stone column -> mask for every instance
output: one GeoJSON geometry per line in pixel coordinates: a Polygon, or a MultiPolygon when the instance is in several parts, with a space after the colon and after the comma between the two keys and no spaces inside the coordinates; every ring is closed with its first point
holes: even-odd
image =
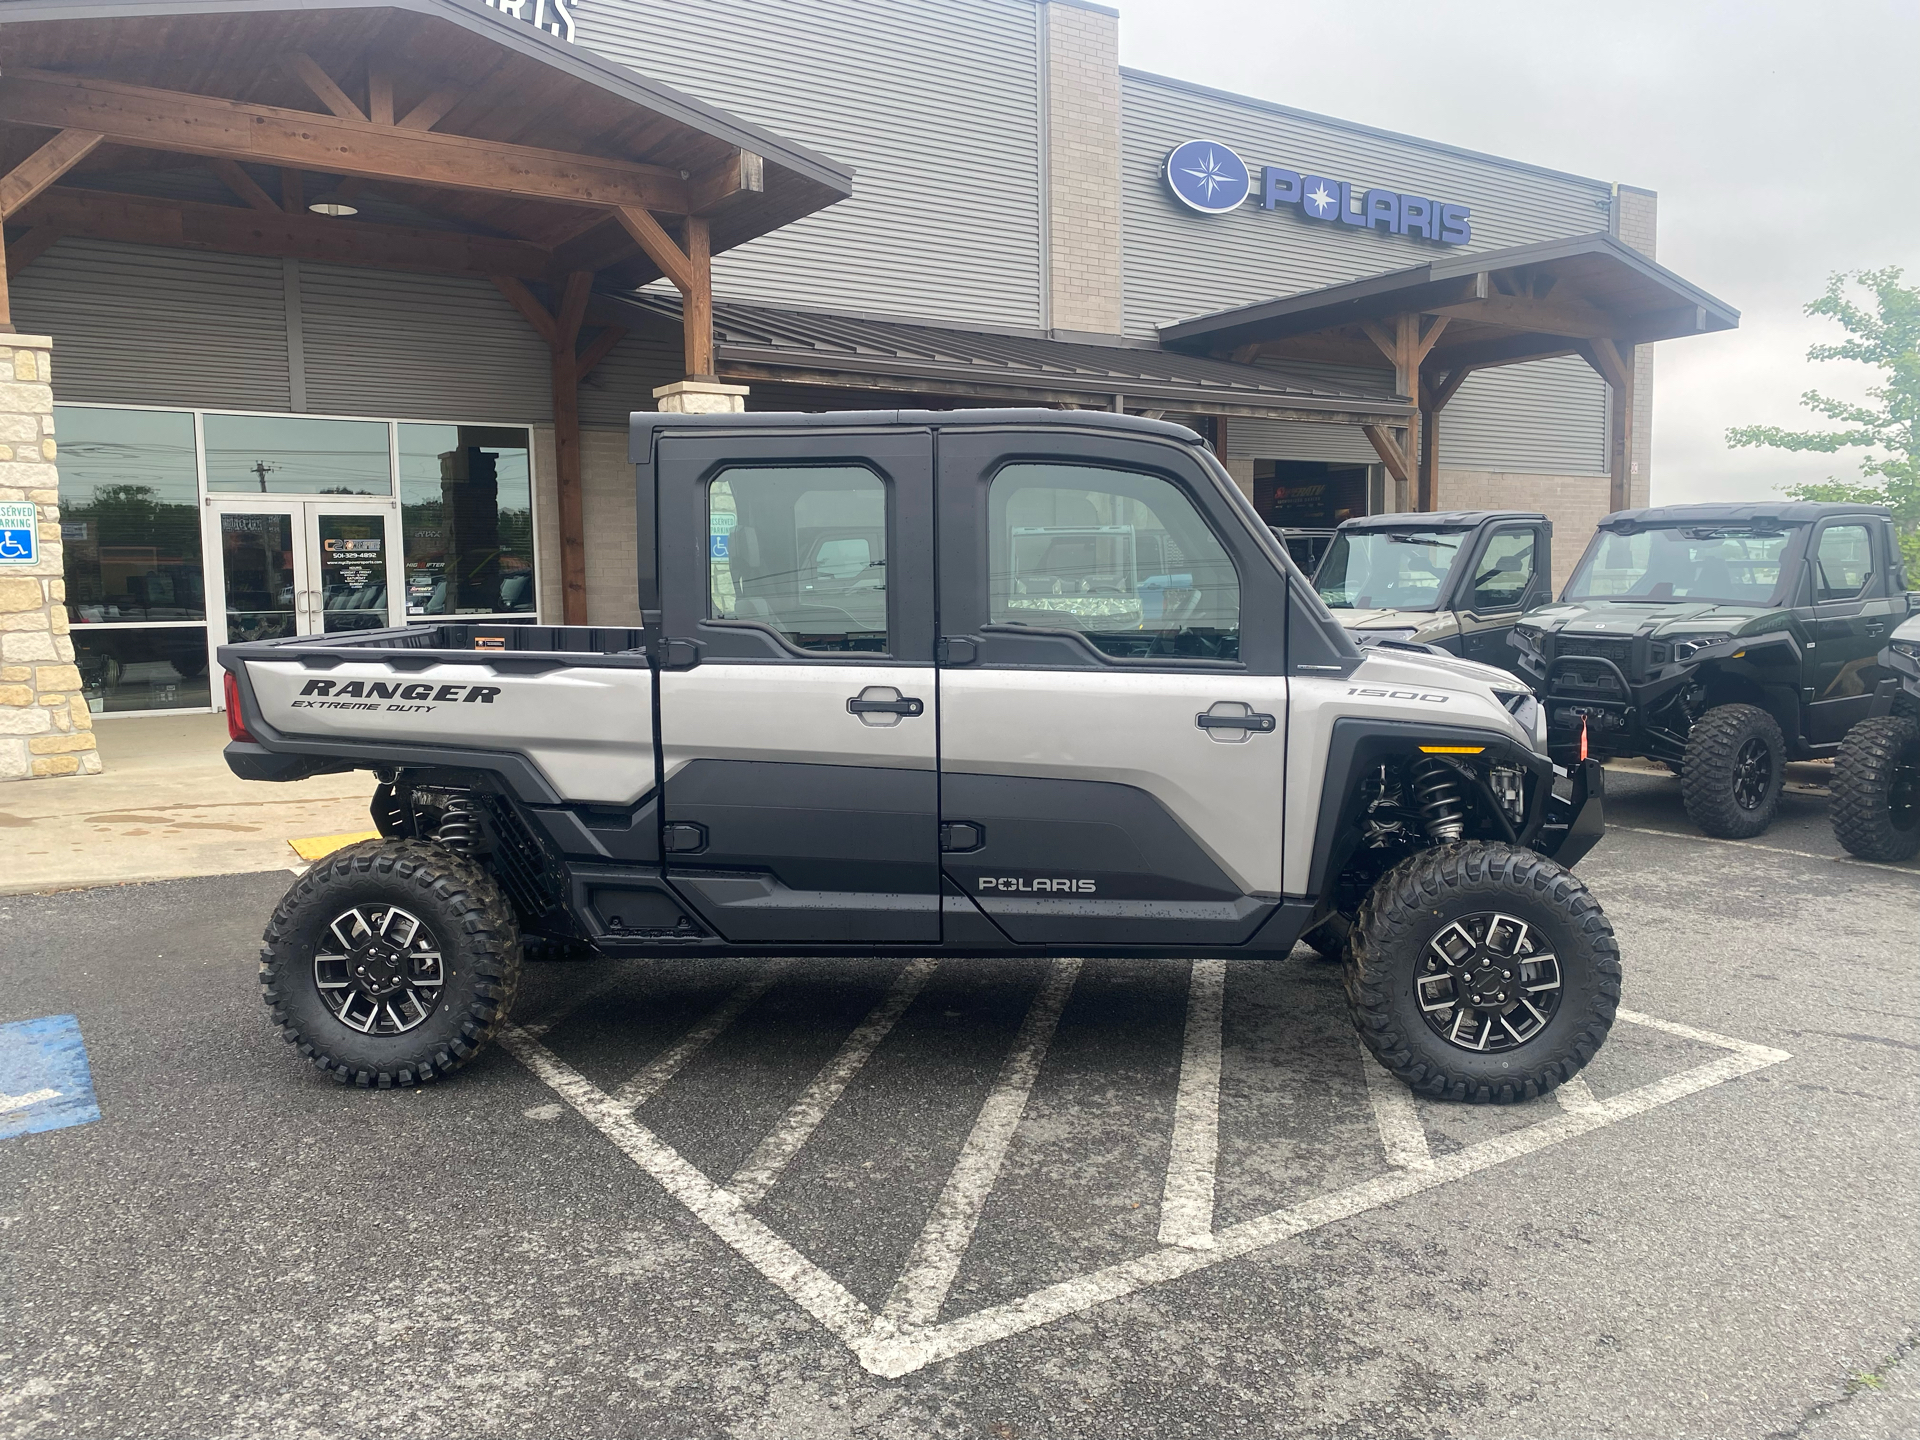
{"type": "Polygon", "coordinates": [[[1117,336],[1123,329],[1121,106],[1117,11],[1077,0],[1070,4],[1049,4],[1044,11],[1046,66],[1047,209],[1049,328],[1060,336],[1117,336]]]}
{"type": "Polygon", "coordinates": [[[0,555],[0,780],[99,772],[101,763],[68,632],[52,407],[50,338],[0,332],[0,502],[34,505],[38,544],[37,564],[10,564],[0,555]]]}
{"type": "Polygon", "coordinates": [[[745,398],[750,392],[749,387],[723,383],[714,380],[694,378],[671,383],[653,390],[658,412],[690,414],[739,413],[745,411],[745,398]]]}

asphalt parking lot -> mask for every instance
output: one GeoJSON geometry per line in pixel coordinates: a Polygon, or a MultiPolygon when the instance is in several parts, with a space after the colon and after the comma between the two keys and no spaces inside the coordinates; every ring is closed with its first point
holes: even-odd
{"type": "Polygon", "coordinates": [[[1300,951],[1285,965],[1087,962],[552,963],[531,968],[510,1039],[450,1082],[411,1092],[349,1093],[302,1065],[269,1031],[253,979],[259,930],[289,877],[271,873],[1,899],[0,1022],[77,1016],[102,1118],[0,1141],[0,1435],[1041,1436],[1177,1435],[1894,1437],[1920,1433],[1920,1146],[1920,865],[1877,868],[1840,857],[1817,794],[1788,794],[1777,828],[1750,845],[1692,835],[1671,779],[1612,777],[1611,835],[1581,869],[1621,934],[1627,1012],[1579,1087],[1506,1111],[1416,1103],[1361,1059],[1332,970],[1300,951]]]}

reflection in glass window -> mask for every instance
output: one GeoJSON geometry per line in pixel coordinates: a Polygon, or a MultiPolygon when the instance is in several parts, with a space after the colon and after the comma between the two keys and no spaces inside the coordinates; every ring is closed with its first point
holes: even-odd
{"type": "Polygon", "coordinates": [[[1865,525],[1831,525],[1821,533],[1816,550],[1816,601],[1853,599],[1862,593],[1871,578],[1872,554],[1870,534],[1865,525]]]}
{"type": "Polygon", "coordinates": [[[883,480],[859,467],[732,468],[712,483],[709,494],[710,614],[714,619],[751,621],[769,627],[799,649],[828,652],[883,652],[888,648],[886,558],[887,492],[883,480]]]}
{"type": "Polygon", "coordinates": [[[55,410],[67,604],[73,625],[201,619],[206,615],[193,421],[190,413],[61,406],[55,410]]]}
{"type": "Polygon", "coordinates": [[[204,419],[208,489],[213,492],[390,495],[392,491],[387,424],[377,421],[209,414],[204,419]]]}
{"type": "Polygon", "coordinates": [[[230,643],[288,637],[297,632],[294,555],[294,517],[283,513],[223,513],[220,517],[220,538],[227,619],[226,639],[230,643]]]}
{"type": "Polygon", "coordinates": [[[1500,530],[1490,538],[1486,550],[1476,563],[1470,608],[1477,611],[1495,611],[1519,607],[1533,578],[1535,566],[1535,531],[1529,529],[1500,530]]]}
{"type": "Polygon", "coordinates": [[[528,431],[519,428],[415,424],[399,425],[399,458],[408,616],[533,613],[537,604],[533,550],[531,469],[528,431]]]}
{"type": "Polygon", "coordinates": [[[1238,658],[1239,586],[1232,562],[1189,499],[1167,480],[1139,473],[1082,466],[1025,464],[1006,467],[994,479],[989,493],[991,622],[1079,632],[1100,651],[1120,658],[1238,658]]]}
{"type": "Polygon", "coordinates": [[[76,662],[90,709],[97,713],[200,708],[211,705],[206,630],[204,626],[75,630],[72,635],[76,662]]]}
{"type": "Polygon", "coordinates": [[[1783,558],[1792,532],[1734,525],[1661,527],[1628,534],[1605,532],[1587,550],[1568,585],[1562,599],[1642,598],[1658,602],[1681,600],[1715,600],[1738,604],[1767,602],[1780,584],[1783,558]]]}
{"type": "Polygon", "coordinates": [[[1454,530],[1431,530],[1411,527],[1403,531],[1343,530],[1337,533],[1315,577],[1316,587],[1330,609],[1373,609],[1434,610],[1448,574],[1469,532],[1454,530]]]}

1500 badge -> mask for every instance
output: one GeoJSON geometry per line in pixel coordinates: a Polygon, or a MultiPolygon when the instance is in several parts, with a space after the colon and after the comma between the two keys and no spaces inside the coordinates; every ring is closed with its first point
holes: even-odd
{"type": "Polygon", "coordinates": [[[1415,700],[1429,703],[1444,704],[1449,702],[1450,697],[1446,695],[1417,692],[1409,690],[1390,690],[1383,688],[1368,688],[1350,687],[1346,692],[1348,696],[1368,698],[1385,698],[1397,700],[1415,700]]]}

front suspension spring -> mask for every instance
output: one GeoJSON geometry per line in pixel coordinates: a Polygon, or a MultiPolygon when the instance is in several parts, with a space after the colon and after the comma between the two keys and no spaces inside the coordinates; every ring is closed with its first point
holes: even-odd
{"type": "Polygon", "coordinates": [[[1415,804],[1429,837],[1440,843],[1458,841],[1463,837],[1465,812],[1460,779],[1456,771],[1444,761],[1428,757],[1417,765],[1411,773],[1415,804]]]}

